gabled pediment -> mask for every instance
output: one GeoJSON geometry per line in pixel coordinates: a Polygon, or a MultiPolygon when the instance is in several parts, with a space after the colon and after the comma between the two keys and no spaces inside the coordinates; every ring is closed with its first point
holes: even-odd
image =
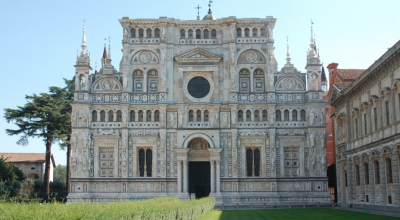
{"type": "Polygon", "coordinates": [[[176,61],[181,62],[218,62],[223,58],[219,56],[209,52],[200,48],[197,48],[180,55],[176,57],[175,58],[176,61]]]}
{"type": "Polygon", "coordinates": [[[333,85],[331,94],[330,95],[328,103],[330,104],[334,101],[339,97],[341,92],[339,88],[338,88],[334,85],[333,85]]]}

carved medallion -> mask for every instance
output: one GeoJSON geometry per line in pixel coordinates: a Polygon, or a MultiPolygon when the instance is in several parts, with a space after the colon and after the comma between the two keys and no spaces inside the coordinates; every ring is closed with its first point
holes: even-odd
{"type": "Polygon", "coordinates": [[[257,61],[257,53],[253,51],[249,51],[248,53],[247,51],[246,57],[247,61],[251,62],[253,63],[257,61]]]}
{"type": "Polygon", "coordinates": [[[105,79],[102,83],[102,88],[105,90],[111,90],[113,88],[113,84],[114,84],[112,80],[110,79],[105,79]]]}
{"type": "Polygon", "coordinates": [[[286,79],[284,83],[285,88],[288,89],[293,89],[295,86],[295,82],[294,80],[289,78],[290,79],[286,79]]]}
{"type": "Polygon", "coordinates": [[[147,63],[150,62],[151,58],[151,56],[150,52],[146,51],[142,52],[141,52],[139,56],[139,60],[143,63],[147,63]]]}

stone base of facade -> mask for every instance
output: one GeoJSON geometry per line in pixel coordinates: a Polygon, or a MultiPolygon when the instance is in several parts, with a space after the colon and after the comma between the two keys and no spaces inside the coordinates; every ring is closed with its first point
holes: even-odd
{"type": "Polygon", "coordinates": [[[344,202],[338,204],[341,207],[348,207],[360,209],[371,210],[375,210],[392,212],[396,212],[400,213],[399,204],[389,204],[383,203],[385,204],[375,203],[342,203],[344,202]]]}
{"type": "MultiPolygon", "coordinates": [[[[215,206],[217,207],[236,204],[242,205],[256,203],[254,204],[278,205],[293,203],[310,204],[330,204],[332,203],[329,192],[252,192],[250,193],[224,192],[222,193],[212,193],[208,196],[215,198],[216,202],[215,206]]],[[[176,197],[184,201],[189,200],[190,198],[189,194],[183,193],[70,193],[67,198],[68,203],[81,202],[97,202],[101,203],[105,202],[128,201],[138,201],[160,197],[170,197],[168,196],[176,197]]]]}

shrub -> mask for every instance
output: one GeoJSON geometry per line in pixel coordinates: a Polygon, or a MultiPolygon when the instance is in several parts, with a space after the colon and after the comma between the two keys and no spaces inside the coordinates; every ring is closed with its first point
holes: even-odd
{"type": "Polygon", "coordinates": [[[206,198],[184,202],[181,201],[177,198],[171,197],[146,200],[138,202],[125,202],[103,203],[84,203],[64,204],[56,202],[44,204],[36,202],[19,204],[17,203],[8,203],[4,202],[0,203],[0,219],[135,219],[139,220],[150,219],[179,219],[183,220],[190,219],[197,219],[203,216],[214,208],[215,198],[206,198]]]}

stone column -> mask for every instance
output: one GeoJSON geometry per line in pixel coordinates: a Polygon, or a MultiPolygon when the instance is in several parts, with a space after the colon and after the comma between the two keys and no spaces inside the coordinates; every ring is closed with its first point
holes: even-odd
{"type": "Polygon", "coordinates": [[[216,161],[216,193],[220,193],[220,161],[216,161]]]}
{"type": "Polygon", "coordinates": [[[151,121],[154,122],[154,115],[155,111],[153,109],[151,112],[151,121]]]}
{"type": "Polygon", "coordinates": [[[113,113],[113,121],[116,122],[117,120],[117,113],[116,109],[113,113]]]}
{"type": "Polygon", "coordinates": [[[178,161],[178,193],[182,193],[182,161],[178,161]]]}
{"type": "Polygon", "coordinates": [[[261,32],[260,28],[256,28],[258,29],[257,36],[257,37],[261,37],[261,32]]]}
{"type": "Polygon", "coordinates": [[[109,111],[106,111],[105,114],[105,122],[108,122],[109,120],[109,111]]]}
{"type": "Polygon", "coordinates": [[[251,120],[251,121],[255,121],[254,117],[255,119],[254,109],[252,109],[251,112],[251,118],[250,116],[251,120]]]}
{"type": "Polygon", "coordinates": [[[241,37],[243,38],[245,36],[245,32],[243,28],[241,28],[241,37]]]}
{"type": "Polygon", "coordinates": [[[289,121],[293,121],[293,117],[292,116],[293,110],[289,110],[289,121]]]}
{"type": "Polygon", "coordinates": [[[145,110],[143,110],[143,122],[146,122],[147,120],[147,111],[145,110]]]}
{"type": "Polygon", "coordinates": [[[297,121],[301,121],[301,110],[297,109],[297,121]]]}
{"type": "Polygon", "coordinates": [[[138,111],[139,112],[138,110],[134,110],[135,112],[135,117],[134,121],[136,122],[139,121],[139,117],[138,119],[139,115],[138,111]]]}
{"type": "Polygon", "coordinates": [[[144,72],[143,75],[143,92],[147,92],[147,79],[148,81],[147,76],[147,72],[144,72]]]}
{"type": "Polygon", "coordinates": [[[212,160],[210,161],[211,173],[211,183],[210,187],[211,189],[211,193],[214,193],[215,191],[215,171],[214,164],[215,164],[214,160],[212,160]]]}
{"type": "Polygon", "coordinates": [[[254,92],[254,76],[253,72],[250,72],[250,92],[254,92]]]}
{"type": "Polygon", "coordinates": [[[189,161],[185,160],[183,162],[183,189],[184,187],[183,192],[184,193],[188,193],[188,162],[189,161]]]}
{"type": "Polygon", "coordinates": [[[147,28],[143,28],[143,38],[147,38],[147,28]]]}
{"type": "Polygon", "coordinates": [[[153,27],[152,32],[152,38],[155,38],[155,31],[153,27]]]}
{"type": "Polygon", "coordinates": [[[139,38],[139,28],[136,28],[135,31],[136,32],[135,37],[138,38],[139,38]]]}
{"type": "Polygon", "coordinates": [[[96,122],[100,122],[101,120],[101,116],[100,112],[102,111],[98,110],[97,113],[97,117],[96,122]]]}

